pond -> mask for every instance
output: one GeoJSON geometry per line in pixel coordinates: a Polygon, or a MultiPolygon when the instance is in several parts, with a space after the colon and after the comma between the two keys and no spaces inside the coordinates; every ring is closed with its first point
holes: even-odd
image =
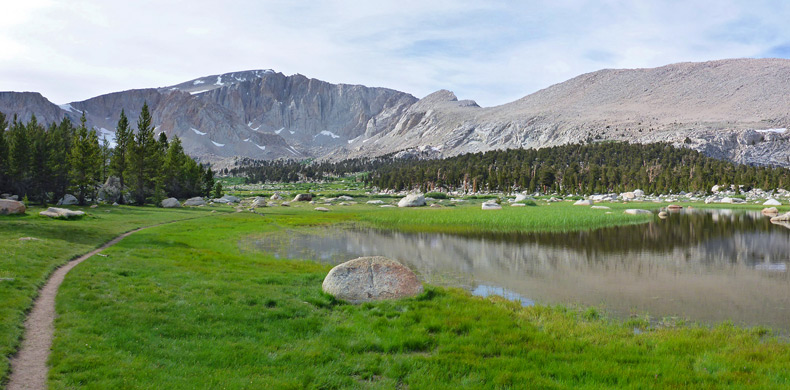
{"type": "Polygon", "coordinates": [[[759,212],[747,211],[685,209],[645,224],[601,229],[587,232],[465,236],[428,233],[406,233],[376,229],[340,228],[280,232],[240,241],[241,249],[267,252],[281,258],[310,259],[337,264],[359,256],[380,255],[396,259],[412,268],[424,282],[436,285],[461,287],[481,296],[493,294],[520,301],[524,304],[567,304],[599,307],[617,317],[648,314],[655,318],[672,316],[709,324],[730,320],[742,326],[767,326],[784,331],[790,330],[790,227],[772,223],[759,212]]]}

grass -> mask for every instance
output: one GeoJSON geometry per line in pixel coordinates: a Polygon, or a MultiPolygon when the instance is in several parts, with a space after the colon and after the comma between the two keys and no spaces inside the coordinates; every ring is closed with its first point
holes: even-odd
{"type": "MultiPolygon", "coordinates": [[[[345,213],[316,213],[309,209],[272,209],[264,216],[242,213],[164,225],[136,233],[103,253],[109,257],[90,259],[70,272],[58,295],[56,333],[51,360],[50,385],[54,388],[157,388],[180,389],[209,388],[382,388],[449,388],[636,389],[665,388],[790,388],[790,346],[761,329],[745,330],[725,324],[710,330],[692,325],[655,327],[645,320],[618,321],[605,319],[594,309],[537,306],[525,308],[500,298],[476,298],[461,290],[430,287],[417,298],[349,306],[322,293],[320,285],[329,267],[308,261],[274,259],[264,254],[240,252],[239,241],[247,236],[277,230],[279,226],[320,225],[328,227],[353,215],[366,216],[361,207],[345,213]]],[[[403,211],[413,218],[435,210],[403,211]]],[[[466,218],[480,219],[474,212],[458,209],[466,218]]]]}
{"type": "Polygon", "coordinates": [[[115,207],[103,206],[98,208],[72,207],[85,211],[88,215],[76,220],[54,220],[37,215],[41,208],[29,208],[24,216],[0,216],[0,301],[0,356],[0,384],[8,379],[9,365],[7,357],[17,350],[22,332],[24,318],[40,288],[55,268],[80,255],[88,252],[122,233],[136,228],[170,221],[207,215],[207,209],[158,209],[121,206],[115,207]],[[38,240],[21,241],[20,237],[32,237],[38,240]]]}

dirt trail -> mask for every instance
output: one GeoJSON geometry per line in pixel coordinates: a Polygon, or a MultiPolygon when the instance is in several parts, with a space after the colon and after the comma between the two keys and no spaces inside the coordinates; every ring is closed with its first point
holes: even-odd
{"type": "Polygon", "coordinates": [[[94,250],[71,261],[55,270],[39,293],[25,322],[24,338],[20,348],[10,361],[11,369],[7,390],[43,390],[47,388],[48,367],[47,362],[50,352],[54,333],[55,305],[55,299],[59,288],[68,272],[83,261],[116,244],[126,237],[138,231],[166,224],[203,217],[195,217],[148,226],[129,231],[118,236],[94,250]]]}

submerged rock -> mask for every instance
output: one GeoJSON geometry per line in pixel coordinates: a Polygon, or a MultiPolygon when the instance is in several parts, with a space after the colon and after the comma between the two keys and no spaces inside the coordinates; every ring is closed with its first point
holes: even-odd
{"type": "Polygon", "coordinates": [[[412,271],[395,260],[380,256],[362,257],[348,261],[332,268],[324,280],[322,286],[323,291],[340,299],[355,303],[379,300],[396,299],[417,295],[423,291],[423,286],[412,271]]]}

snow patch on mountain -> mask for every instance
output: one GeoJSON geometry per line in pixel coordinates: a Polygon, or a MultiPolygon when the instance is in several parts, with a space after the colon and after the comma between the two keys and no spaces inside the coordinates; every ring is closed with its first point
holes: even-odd
{"type": "Polygon", "coordinates": [[[777,133],[781,134],[786,132],[787,130],[787,128],[773,128],[769,129],[766,129],[756,130],[757,132],[762,133],[777,133]]]}
{"type": "Polygon", "coordinates": [[[74,113],[78,113],[80,114],[83,112],[81,111],[76,109],[71,106],[71,104],[63,104],[58,106],[60,107],[60,108],[66,111],[74,113]]]}
{"type": "Polygon", "coordinates": [[[218,143],[214,141],[211,141],[214,145],[218,147],[222,147],[226,145],[224,144],[218,143]]]}
{"type": "Polygon", "coordinates": [[[256,144],[255,144],[259,149],[264,150],[266,149],[266,146],[265,145],[263,146],[256,144]]]}
{"type": "Polygon", "coordinates": [[[106,143],[111,148],[115,148],[117,145],[116,138],[116,134],[115,132],[102,127],[99,130],[98,138],[102,144],[106,143]]]}
{"type": "Polygon", "coordinates": [[[281,128],[277,130],[275,130],[275,134],[279,134],[278,135],[284,130],[284,127],[281,128]]]}
{"type": "Polygon", "coordinates": [[[334,139],[340,138],[341,137],[337,135],[332,132],[325,130],[324,130],[317,134],[314,137],[314,138],[320,136],[318,135],[328,136],[334,139]]]}
{"type": "Polygon", "coordinates": [[[206,132],[202,132],[194,128],[192,128],[190,129],[198,135],[204,135],[208,134],[206,132]]]}
{"type": "Polygon", "coordinates": [[[196,80],[193,82],[193,86],[194,85],[204,84],[206,82],[202,80],[196,80]]]}

